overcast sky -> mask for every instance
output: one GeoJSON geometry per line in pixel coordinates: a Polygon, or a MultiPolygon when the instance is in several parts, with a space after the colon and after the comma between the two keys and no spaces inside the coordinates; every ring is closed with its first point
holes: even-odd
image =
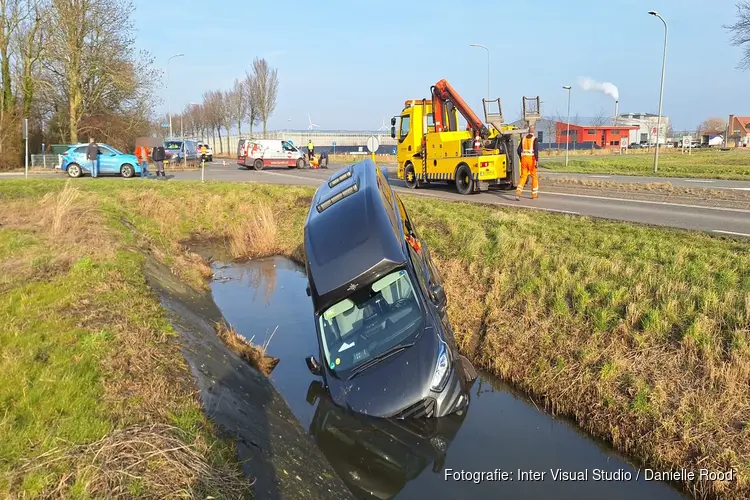
{"type": "MultiPolygon", "coordinates": [[[[750,72],[736,69],[741,57],[740,49],[729,45],[730,34],[721,26],[735,21],[735,0],[660,0],[574,1],[528,0],[515,2],[403,1],[382,0],[374,2],[331,0],[313,3],[292,0],[284,2],[169,0],[135,0],[138,46],[151,52],[158,66],[166,70],[168,57],[181,52],[186,55],[170,63],[172,111],[177,112],[191,102],[198,102],[205,90],[230,87],[236,77],[243,77],[255,56],[265,57],[278,71],[280,82],[277,108],[269,124],[270,128],[307,128],[309,115],[323,129],[378,129],[384,120],[400,112],[406,99],[428,97],[430,85],[445,77],[481,116],[481,100],[487,93],[487,51],[468,44],[483,44],[490,49],[491,98],[501,97],[508,122],[518,117],[522,95],[541,97],[544,115],[566,114],[567,96],[561,85],[573,85],[571,115],[591,116],[603,110],[614,115],[614,99],[603,93],[581,89],[581,76],[615,84],[619,92],[619,112],[657,112],[664,33],[662,21],[646,13],[656,9],[669,24],[669,36],[663,113],[671,118],[675,129],[692,128],[709,116],[750,115],[750,72]]],[[[158,94],[166,113],[168,92],[165,84],[158,94]]]]}

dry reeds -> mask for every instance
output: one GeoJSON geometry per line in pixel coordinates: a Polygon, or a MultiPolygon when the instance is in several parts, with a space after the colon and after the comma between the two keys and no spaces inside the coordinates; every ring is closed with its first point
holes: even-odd
{"type": "Polygon", "coordinates": [[[239,499],[252,498],[251,483],[238,468],[222,464],[211,464],[204,458],[211,454],[209,443],[199,437],[194,438],[178,428],[163,424],[137,425],[115,431],[93,443],[66,448],[55,448],[24,463],[19,472],[24,475],[37,471],[55,468],[66,470],[59,482],[50,485],[44,493],[44,498],[68,498],[73,488],[90,498],[205,498],[209,492],[221,491],[226,498],[239,499]]]}
{"type": "Polygon", "coordinates": [[[235,221],[229,227],[230,250],[232,257],[237,259],[246,258],[254,258],[273,255],[279,251],[278,236],[278,228],[273,210],[268,204],[261,202],[256,202],[249,214],[248,218],[235,221]]]}
{"type": "Polygon", "coordinates": [[[230,325],[223,323],[217,323],[216,328],[217,336],[234,352],[256,369],[265,375],[269,375],[279,362],[279,359],[266,356],[267,349],[278,328],[274,329],[270,337],[265,340],[262,346],[258,346],[252,343],[252,339],[248,340],[241,335],[230,325]]]}
{"type": "Polygon", "coordinates": [[[70,181],[68,181],[63,189],[57,193],[51,192],[45,194],[40,203],[43,220],[45,224],[49,229],[52,236],[59,236],[66,228],[76,224],[74,220],[74,205],[80,194],[79,190],[71,186],[70,181]]]}

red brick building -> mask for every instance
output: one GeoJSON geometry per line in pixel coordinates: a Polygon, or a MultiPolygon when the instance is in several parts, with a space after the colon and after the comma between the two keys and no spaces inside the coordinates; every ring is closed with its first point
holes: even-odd
{"type": "Polygon", "coordinates": [[[591,146],[592,143],[602,148],[619,148],[623,146],[629,146],[629,138],[631,130],[638,130],[640,127],[628,126],[582,126],[570,124],[570,136],[567,135],[567,122],[558,122],[556,124],[556,142],[564,144],[568,142],[572,144],[591,146]]]}

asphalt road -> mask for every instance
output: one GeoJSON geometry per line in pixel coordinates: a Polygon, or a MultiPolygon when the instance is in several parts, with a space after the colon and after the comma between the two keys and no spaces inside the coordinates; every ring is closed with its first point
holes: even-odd
{"type": "MultiPolygon", "coordinates": [[[[496,190],[469,196],[460,196],[451,185],[435,185],[415,190],[405,188],[392,172],[391,183],[400,192],[455,201],[484,203],[626,221],[646,224],[712,232],[717,234],[750,237],[750,210],[720,207],[712,207],[664,202],[545,191],[543,182],[539,200],[530,200],[530,189],[526,189],[523,200],[516,202],[512,191],[496,190]]],[[[248,170],[238,167],[234,161],[227,160],[225,167],[219,161],[208,165],[205,170],[205,179],[213,181],[246,182],[259,182],[280,184],[317,186],[330,176],[333,171],[343,165],[333,165],[327,170],[303,170],[280,168],[268,168],[262,171],[248,170]]],[[[679,179],[621,176],[597,176],[585,174],[552,174],[560,176],[607,180],[613,182],[634,182],[638,183],[667,182],[677,185],[715,189],[735,189],[750,190],[750,182],[717,180],[707,183],[696,183],[694,179],[679,179]]],[[[201,173],[197,171],[175,172],[172,180],[201,180],[201,173]]],[[[2,178],[22,178],[24,174],[6,174],[2,178]]],[[[551,176],[548,171],[541,176],[551,176]]],[[[142,182],[138,178],[130,182],[142,182]]],[[[91,180],[87,177],[78,181],[91,180]]]]}

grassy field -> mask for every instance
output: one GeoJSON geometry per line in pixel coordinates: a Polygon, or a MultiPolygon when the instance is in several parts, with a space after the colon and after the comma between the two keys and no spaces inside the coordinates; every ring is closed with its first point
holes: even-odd
{"type": "Polygon", "coordinates": [[[707,151],[695,152],[691,155],[672,151],[660,153],[658,173],[653,174],[653,155],[636,154],[620,155],[616,157],[601,158],[596,156],[577,156],[569,159],[567,169],[563,158],[557,157],[553,160],[545,160],[541,165],[546,169],[559,172],[657,176],[669,177],[706,178],[744,180],[750,180],[750,154],[744,151],[707,151]]]}
{"type": "MultiPolygon", "coordinates": [[[[746,499],[750,493],[750,399],[747,386],[750,371],[750,246],[745,242],[674,230],[647,228],[629,224],[409,197],[404,200],[421,234],[432,248],[449,296],[449,314],[462,350],[477,363],[535,396],[551,410],[575,418],[584,429],[613,443],[617,448],[660,469],[737,469],[740,480],[730,483],[700,481],[685,485],[698,494],[746,499]]],[[[215,183],[135,183],[112,179],[64,190],[65,181],[5,181],[0,186],[2,205],[0,256],[5,270],[2,302],[9,333],[0,334],[1,356],[14,361],[0,365],[0,399],[15,402],[0,424],[0,471],[24,474],[27,460],[60,445],[91,445],[137,423],[164,422],[210,443],[210,428],[187,390],[154,391],[160,384],[138,385],[141,358],[158,374],[185,374],[177,352],[163,339],[171,335],[157,304],[144,288],[140,248],[147,248],[187,282],[205,287],[206,265],[179,243],[188,237],[222,237],[234,258],[281,254],[300,260],[301,231],[313,190],[301,187],[215,183]],[[160,355],[131,357],[128,369],[123,352],[144,351],[160,355]],[[114,308],[127,298],[135,297],[135,308],[114,308]],[[122,219],[135,227],[136,237],[119,226],[122,219]]],[[[73,462],[71,466],[45,465],[13,482],[14,491],[38,491],[81,467],[73,462]]],[[[218,471],[231,471],[228,449],[218,444],[210,451],[196,446],[202,460],[218,471]]],[[[75,473],[67,484],[86,484],[75,473]]]]}

